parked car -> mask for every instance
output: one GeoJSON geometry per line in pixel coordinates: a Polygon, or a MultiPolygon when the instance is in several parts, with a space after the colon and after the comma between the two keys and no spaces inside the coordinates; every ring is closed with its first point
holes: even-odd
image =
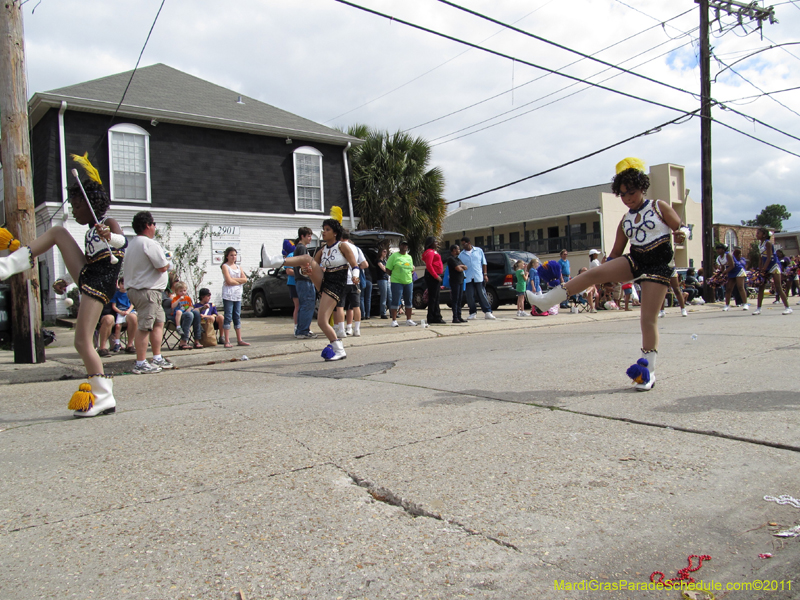
{"type": "MultiPolygon", "coordinates": [[[[251,292],[251,303],[256,317],[266,317],[274,311],[283,310],[292,310],[294,306],[286,282],[288,277],[284,267],[268,270],[266,275],[256,280],[253,285],[251,292]]],[[[363,251],[368,263],[372,282],[376,283],[378,275],[377,258],[381,247],[388,247],[390,252],[397,251],[399,244],[403,237],[400,233],[382,230],[357,230],[350,232],[351,241],[363,251]]],[[[374,316],[379,313],[379,291],[377,285],[373,285],[371,311],[374,316]]],[[[310,246],[309,252],[314,255],[318,248],[310,246]]]]}
{"type": "MultiPolygon", "coordinates": [[[[501,304],[516,304],[516,293],[514,289],[514,272],[513,265],[517,260],[521,260],[527,265],[535,255],[524,251],[485,251],[488,280],[485,285],[486,295],[492,310],[496,310],[501,304]]],[[[427,287],[423,278],[419,278],[414,285],[413,304],[415,309],[422,309],[427,308],[427,287]]],[[[440,294],[440,302],[451,307],[450,294],[450,289],[442,287],[440,294]]],[[[444,265],[449,256],[442,256],[444,265]]],[[[463,303],[466,304],[466,296],[463,303]]]]}

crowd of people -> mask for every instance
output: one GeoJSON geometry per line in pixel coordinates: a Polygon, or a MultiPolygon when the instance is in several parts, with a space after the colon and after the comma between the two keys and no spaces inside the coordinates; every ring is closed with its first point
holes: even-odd
{"type": "MultiPolygon", "coordinates": [[[[170,278],[171,256],[155,239],[156,224],[148,210],[137,213],[131,223],[136,236],[128,242],[117,222],[105,216],[110,203],[96,170],[85,157],[73,156],[87,171],[87,178],[71,186],[68,197],[76,222],[88,226],[82,251],[66,228],[53,227],[24,247],[6,230],[0,230],[0,247],[13,252],[0,260],[0,280],[33,267],[35,257],[55,246],[59,248],[71,278],[81,291],[74,345],[86,366],[87,378],[68,404],[78,418],[115,412],[112,377],[105,375],[101,358],[115,352],[136,353],[133,374],[156,373],[174,366],[161,353],[164,325],[172,320],[183,351],[219,344],[231,349],[230,331],[233,327],[238,347],[251,345],[242,338],[241,313],[245,276],[237,262],[237,249],[227,247],[221,267],[223,314],[218,313],[209,288],[201,288],[193,302],[185,283],[170,278]],[[127,343],[122,344],[122,328],[128,331],[127,343]],[[98,345],[92,343],[97,328],[98,345]]],[[[589,252],[590,264],[573,276],[567,250],[562,251],[558,260],[517,262],[513,266],[513,285],[517,298],[517,317],[549,315],[572,303],[585,304],[589,311],[641,308],[641,358],[626,371],[640,392],[654,387],[659,338],[656,321],[663,315],[667,293],[671,290],[685,317],[688,303],[699,302],[710,286],[729,312],[731,299],[748,311],[750,295],[757,295],[757,306],[752,315],[760,315],[766,286],[771,285],[786,314],[792,313],[787,296],[798,294],[799,256],[790,258],[774,247],[767,228],[758,229],[759,264],[747,265],[740,248],[717,244],[716,270],[709,278],[691,268],[680,278],[673,262],[672,239],[681,244],[688,230],[674,210],[665,202],[645,198],[650,183],[641,160],[628,158],[618,163],[611,189],[629,209],[619,224],[613,248],[607,257],[597,249],[589,252]],[[526,297],[532,306],[530,314],[525,311],[526,297]]],[[[297,238],[284,247],[283,255],[271,256],[262,248],[262,267],[286,267],[294,306],[294,336],[301,340],[318,337],[310,328],[317,296],[319,300],[317,324],[328,341],[321,358],[331,362],[347,358],[343,339],[360,336],[361,319],[369,319],[372,282],[369,262],[342,225],[341,210],[335,207],[330,218],[323,221],[320,246],[312,256],[307,249],[314,235],[309,227],[300,227],[297,238]]],[[[486,255],[465,236],[449,248],[449,256],[443,262],[434,237],[427,238],[422,256],[428,300],[427,324],[445,323],[438,298],[444,282],[450,288],[453,324],[477,319],[479,306],[486,320],[495,319],[484,287],[488,279],[486,255]],[[464,298],[468,307],[467,320],[461,316],[464,298]]],[[[406,326],[414,326],[412,302],[415,267],[406,241],[401,241],[395,253],[381,247],[376,266],[380,318],[391,319],[391,327],[399,327],[398,315],[404,313],[406,326]]],[[[64,294],[69,278],[54,283],[55,292],[64,294]]]]}

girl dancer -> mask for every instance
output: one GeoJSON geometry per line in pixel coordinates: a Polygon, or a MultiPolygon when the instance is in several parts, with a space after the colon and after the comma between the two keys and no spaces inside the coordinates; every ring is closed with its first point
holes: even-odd
{"type": "Polygon", "coordinates": [[[757,231],[756,236],[759,241],[760,260],[758,270],[763,276],[763,280],[759,286],[757,302],[757,309],[751,314],[756,315],[761,315],[761,307],[765,288],[771,277],[773,279],[776,296],[779,296],[785,307],[783,315],[791,314],[793,312],[788,303],[788,300],[781,284],[781,266],[775,253],[773,244],[770,240],[770,231],[766,228],[762,227],[757,231]]]}
{"type": "MultiPolygon", "coordinates": [[[[54,246],[58,247],[72,280],[77,281],[82,296],[78,313],[74,345],[82,359],[87,371],[88,383],[81,384],[68,405],[75,417],[91,417],[115,412],[116,403],[113,393],[112,377],[104,375],[102,362],[94,347],[93,335],[104,306],[114,295],[127,241],[115,219],[104,218],[110,204],[98,172],[87,159],[88,153],[82,157],[73,154],[72,158],[84,167],[88,177],[82,185],[78,181],[70,187],[68,197],[75,220],[80,224],[89,226],[85,236],[85,253],[81,250],[70,233],[61,226],[52,227],[26,246],[20,246],[7,229],[0,229],[0,249],[17,250],[5,258],[0,258],[0,280],[34,267],[34,259],[54,246]]],[[[59,292],[63,293],[63,285],[59,292]]]]}
{"type": "Polygon", "coordinates": [[[609,281],[624,282],[634,280],[639,281],[642,287],[640,323],[642,334],[642,358],[628,370],[628,375],[636,382],[635,389],[642,391],[651,389],[655,382],[655,370],[658,344],[657,320],[659,309],[665,297],[671,273],[670,261],[674,255],[669,236],[673,235],[679,244],[688,232],[675,211],[664,201],[646,199],[644,195],[651,183],[644,171],[644,163],[639,159],[627,158],[616,165],[617,174],[612,181],[612,190],[629,209],[620,223],[613,248],[606,262],[556,287],[544,295],[535,295],[531,301],[543,311],[592,285],[609,281]],[[631,245],[630,254],[622,255],[629,241],[631,245]]]}
{"type": "Polygon", "coordinates": [[[722,273],[725,277],[726,281],[725,305],[723,311],[730,311],[730,300],[734,288],[738,288],[739,296],[742,302],[742,309],[747,311],[750,307],[747,301],[748,296],[745,287],[746,272],[745,267],[745,261],[739,252],[739,259],[737,259],[733,252],[728,251],[727,245],[722,244],[717,244],[716,249],[718,254],[717,263],[722,266],[722,273]]]}
{"type": "Polygon", "coordinates": [[[330,342],[320,355],[328,362],[347,358],[342,340],[338,338],[334,329],[330,324],[330,318],[338,303],[345,293],[348,269],[350,267],[354,285],[358,285],[360,270],[356,261],[356,256],[349,245],[340,243],[343,228],[341,224],[342,212],[339,207],[333,207],[331,211],[334,218],[324,220],[321,236],[324,243],[313,258],[308,254],[284,259],[280,257],[271,257],[263,251],[262,258],[264,267],[278,267],[282,265],[296,267],[302,267],[321,294],[318,312],[318,325],[330,342]]]}

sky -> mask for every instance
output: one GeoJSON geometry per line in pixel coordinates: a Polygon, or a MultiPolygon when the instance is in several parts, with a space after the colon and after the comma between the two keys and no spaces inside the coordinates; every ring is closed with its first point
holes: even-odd
{"type": "MultiPolygon", "coordinates": [[[[357,123],[392,132],[401,130],[428,140],[433,145],[432,164],[444,172],[446,201],[458,200],[573,161],[699,109],[699,9],[693,0],[463,0],[461,6],[500,22],[496,24],[437,0],[361,0],[355,4],[395,17],[393,21],[332,0],[165,0],[139,66],[162,63],[328,126],[345,128],[357,123]],[[490,50],[500,56],[402,24],[400,19],[490,50]],[[645,76],[648,80],[584,59],[568,50],[574,50],[645,76]],[[607,87],[602,89],[538,69],[535,65],[607,87]],[[532,38],[525,33],[544,38],[566,49],[532,38]]],[[[800,95],[800,89],[773,93],[800,86],[800,0],[774,2],[777,24],[764,23],[762,30],[724,14],[712,24],[712,97],[745,116],[714,106],[713,118],[779,148],[766,145],[715,122],[712,128],[714,222],[734,223],[753,218],[768,204],[784,204],[792,214],[783,230],[800,230],[800,155],[800,143],[800,95]]],[[[29,95],[133,69],[163,0],[28,0],[23,6],[29,95]]],[[[700,202],[700,121],[692,117],[547,174],[467,201],[488,204],[609,182],[617,162],[628,155],[641,158],[649,165],[668,163],[684,165],[691,198],[700,202]]]]}

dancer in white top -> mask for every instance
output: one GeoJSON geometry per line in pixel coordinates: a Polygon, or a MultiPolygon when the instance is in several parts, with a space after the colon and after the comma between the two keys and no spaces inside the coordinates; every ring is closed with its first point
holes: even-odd
{"type": "Polygon", "coordinates": [[[614,246],[606,262],[571,279],[543,295],[531,295],[531,302],[543,310],[560,303],[590,286],[610,281],[616,282],[639,281],[642,289],[640,321],[642,336],[642,358],[628,370],[628,374],[636,383],[635,388],[640,391],[650,390],[655,382],[655,367],[658,344],[657,316],[666,294],[672,269],[669,264],[673,256],[671,236],[679,243],[683,241],[687,232],[676,212],[664,201],[646,199],[644,195],[651,183],[644,171],[644,163],[639,159],[627,158],[617,164],[617,174],[612,181],[612,190],[629,209],[619,225],[614,246]],[[630,241],[630,254],[622,254],[630,241]]]}

